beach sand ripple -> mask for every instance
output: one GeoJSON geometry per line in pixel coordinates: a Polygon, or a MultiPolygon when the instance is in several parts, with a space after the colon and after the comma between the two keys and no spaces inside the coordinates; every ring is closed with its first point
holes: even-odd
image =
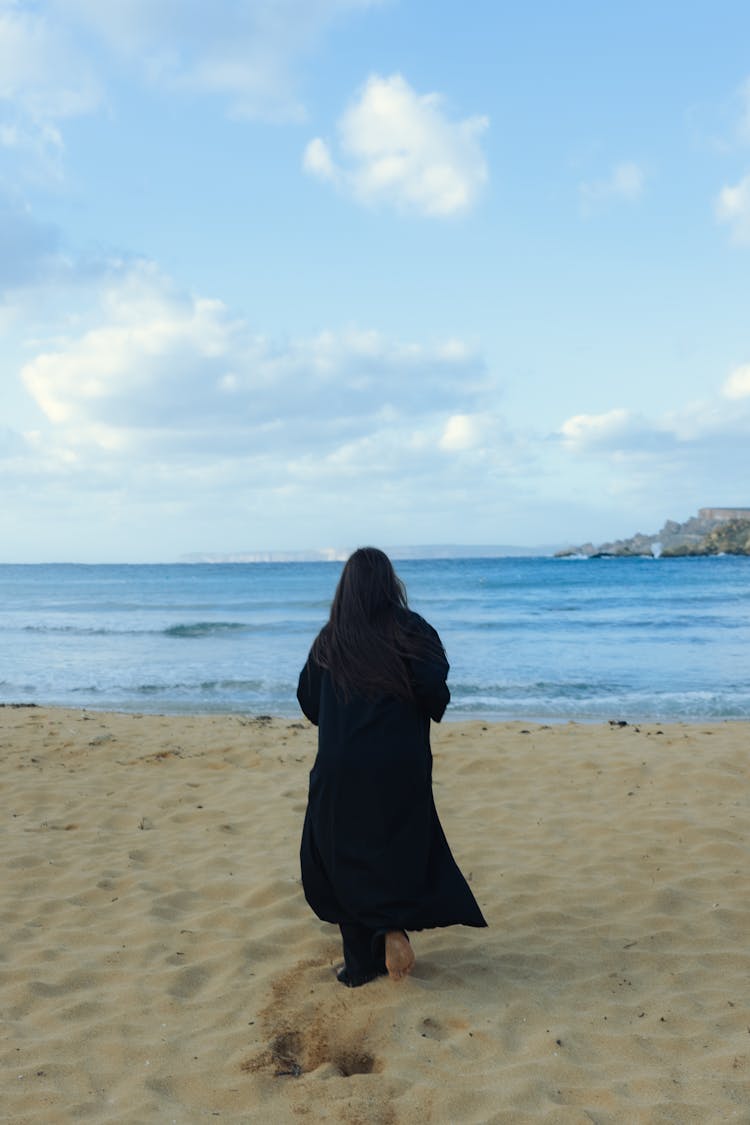
{"type": "Polygon", "coordinates": [[[356,991],[337,985],[338,933],[311,915],[302,895],[296,855],[316,732],[300,723],[235,716],[148,716],[0,707],[3,806],[0,977],[2,1095],[0,1120],[22,1125],[92,1122],[117,1125],[318,1121],[374,1125],[444,1124],[651,1125],[750,1121],[750,1022],[747,1004],[748,935],[750,931],[748,725],[443,724],[434,734],[436,802],[449,840],[491,926],[486,932],[455,928],[413,935],[417,964],[410,978],[397,984],[383,977],[356,991]]]}

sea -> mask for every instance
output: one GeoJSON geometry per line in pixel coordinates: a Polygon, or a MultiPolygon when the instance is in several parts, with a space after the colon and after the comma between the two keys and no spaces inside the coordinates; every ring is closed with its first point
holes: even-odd
{"type": "MultiPolygon", "coordinates": [[[[518,719],[543,722],[736,719],[750,718],[750,557],[724,557],[673,559],[617,558],[595,559],[515,558],[411,559],[396,564],[412,606],[438,629],[449,657],[451,702],[446,719],[518,719]]],[[[316,633],[325,622],[341,568],[341,562],[129,565],[0,565],[0,702],[162,714],[220,712],[297,717],[296,680],[316,633]]]]}

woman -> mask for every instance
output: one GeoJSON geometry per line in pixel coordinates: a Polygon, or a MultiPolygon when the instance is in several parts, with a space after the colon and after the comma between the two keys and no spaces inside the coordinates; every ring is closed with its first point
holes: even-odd
{"type": "Polygon", "coordinates": [[[450,697],[446,681],[449,666],[438,633],[422,618],[408,609],[405,590],[385,553],[374,548],[360,548],[348,559],[338,583],[328,621],[316,639],[300,675],[297,696],[304,715],[319,727],[317,758],[310,774],[309,795],[301,843],[302,878],[306,899],[320,919],[340,925],[345,961],[337,979],[349,987],[357,987],[387,972],[396,981],[409,974],[416,960],[406,931],[457,924],[485,927],[485,920],[450,851],[434,806],[431,783],[430,719],[440,721],[450,697]]]}

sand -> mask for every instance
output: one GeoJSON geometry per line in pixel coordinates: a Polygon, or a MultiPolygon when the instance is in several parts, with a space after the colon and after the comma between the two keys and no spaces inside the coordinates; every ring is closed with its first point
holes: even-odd
{"type": "Polygon", "coordinates": [[[341,958],[337,931],[313,917],[300,892],[297,849],[316,731],[301,721],[231,716],[163,717],[0,707],[2,814],[0,913],[0,1120],[20,1125],[55,1123],[343,1122],[364,1125],[439,1123],[750,1123],[750,889],[748,779],[749,723],[670,725],[445,723],[434,732],[436,802],[449,840],[491,926],[483,931],[456,928],[413,935],[418,965],[406,983],[379,980],[355,991],[340,986],[332,973],[341,958]]]}

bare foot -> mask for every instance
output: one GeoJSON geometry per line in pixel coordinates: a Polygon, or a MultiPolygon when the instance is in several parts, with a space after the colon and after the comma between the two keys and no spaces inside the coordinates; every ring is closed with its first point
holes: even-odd
{"type": "Polygon", "coordinates": [[[415,963],[415,955],[408,939],[402,931],[392,931],[385,934],[385,960],[389,975],[392,980],[400,980],[406,977],[411,971],[415,963]]]}

